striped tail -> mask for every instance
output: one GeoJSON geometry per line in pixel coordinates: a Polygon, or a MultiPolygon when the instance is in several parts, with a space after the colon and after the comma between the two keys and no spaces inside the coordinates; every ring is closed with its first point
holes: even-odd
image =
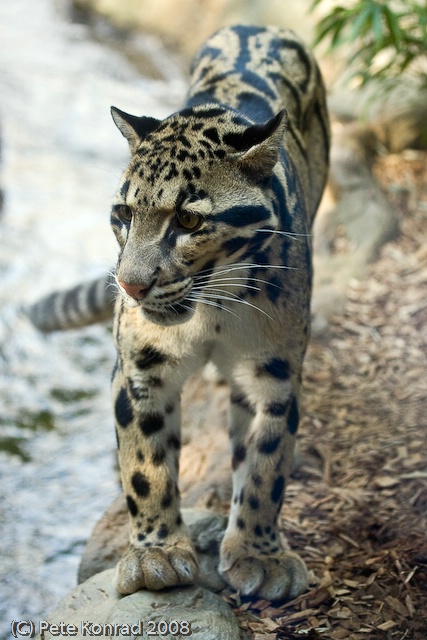
{"type": "Polygon", "coordinates": [[[117,288],[114,277],[109,274],[101,278],[88,282],[79,284],[71,289],[54,292],[28,307],[24,311],[35,327],[44,332],[48,332],[78,328],[108,320],[113,317],[114,307],[117,294],[117,288]]]}

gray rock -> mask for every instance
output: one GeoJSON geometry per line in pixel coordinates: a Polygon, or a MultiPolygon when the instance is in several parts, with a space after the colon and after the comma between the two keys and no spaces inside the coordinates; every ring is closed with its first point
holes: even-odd
{"type": "MultiPolygon", "coordinates": [[[[107,570],[93,577],[77,587],[62,600],[54,611],[48,614],[43,622],[54,624],[64,624],[73,625],[77,635],[72,636],[78,639],[94,635],[109,638],[113,637],[146,638],[148,630],[156,631],[155,636],[167,639],[189,636],[194,640],[241,640],[245,637],[228,605],[216,595],[198,586],[168,590],[156,593],[143,591],[124,597],[119,596],[112,585],[114,570],[107,570]]],[[[54,637],[45,624],[43,638],[47,640],[54,637]]]]}
{"type": "Polygon", "coordinates": [[[314,335],[320,335],[328,328],[331,317],[342,312],[346,301],[348,285],[351,279],[364,279],[369,264],[376,259],[382,246],[396,235],[398,228],[397,217],[385,195],[372,174],[371,166],[374,154],[372,150],[376,139],[371,132],[354,123],[344,126],[339,123],[333,128],[329,190],[334,202],[322,207],[315,222],[314,265],[314,281],[312,305],[313,316],[312,331],[314,335]]]}
{"type": "Polygon", "coordinates": [[[124,554],[127,548],[129,539],[128,516],[127,508],[123,494],[117,497],[97,523],[87,543],[80,562],[78,573],[78,583],[80,584],[100,572],[115,567],[118,561],[124,554]]]}

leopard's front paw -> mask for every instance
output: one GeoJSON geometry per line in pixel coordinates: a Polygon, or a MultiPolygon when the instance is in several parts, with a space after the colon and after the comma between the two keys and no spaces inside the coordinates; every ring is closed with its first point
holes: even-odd
{"type": "Polygon", "coordinates": [[[177,545],[163,546],[154,546],[146,548],[131,547],[117,565],[115,577],[115,585],[118,592],[124,595],[132,594],[142,589],[155,591],[174,586],[189,584],[193,582],[198,572],[198,565],[195,553],[190,543],[182,543],[177,545]]]}
{"type": "Polygon", "coordinates": [[[308,573],[304,562],[298,555],[283,549],[263,555],[259,551],[248,548],[244,549],[241,543],[231,543],[225,540],[221,551],[220,572],[229,585],[239,591],[242,595],[253,596],[273,601],[285,598],[292,599],[304,592],[308,586],[308,573]]]}

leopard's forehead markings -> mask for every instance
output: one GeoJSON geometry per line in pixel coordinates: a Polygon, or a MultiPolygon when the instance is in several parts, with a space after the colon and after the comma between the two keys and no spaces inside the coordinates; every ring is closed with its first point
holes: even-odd
{"type": "Polygon", "coordinates": [[[205,171],[211,169],[216,161],[224,159],[226,153],[222,139],[222,135],[233,125],[232,116],[221,109],[212,108],[197,111],[189,110],[190,114],[182,112],[165,120],[156,131],[144,141],[133,155],[120,190],[120,195],[129,204],[133,203],[147,205],[158,203],[173,180],[195,195],[202,198],[205,194],[197,188],[197,184],[205,171]],[[202,120],[203,113],[209,115],[206,119],[202,120]]]}
{"type": "Polygon", "coordinates": [[[148,139],[141,144],[134,157],[137,163],[137,158],[141,158],[151,173],[157,173],[164,163],[188,161],[192,164],[201,160],[211,165],[216,158],[223,158],[225,154],[222,136],[230,127],[236,127],[232,114],[219,109],[185,110],[165,120],[156,131],[151,134],[148,139]]]}

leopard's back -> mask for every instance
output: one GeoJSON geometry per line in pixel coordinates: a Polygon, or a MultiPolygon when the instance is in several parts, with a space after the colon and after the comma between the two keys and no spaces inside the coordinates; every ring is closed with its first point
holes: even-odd
{"type": "Polygon", "coordinates": [[[228,105],[249,118],[252,122],[262,122],[271,118],[285,107],[288,114],[287,131],[283,141],[283,152],[282,161],[292,168],[301,181],[301,192],[307,200],[307,215],[311,226],[326,182],[329,164],[330,135],[324,83],[318,66],[310,51],[293,31],[276,27],[231,26],[220,30],[208,40],[193,62],[191,83],[187,99],[187,107],[212,102],[228,105]]]}

